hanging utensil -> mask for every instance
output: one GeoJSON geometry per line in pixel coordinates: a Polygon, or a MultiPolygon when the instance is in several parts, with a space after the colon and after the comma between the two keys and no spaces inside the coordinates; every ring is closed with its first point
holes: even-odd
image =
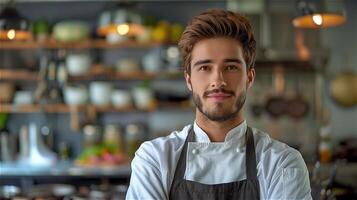
{"type": "Polygon", "coordinates": [[[301,92],[301,84],[299,80],[299,78],[297,78],[296,82],[295,91],[295,95],[287,100],[286,112],[291,118],[296,119],[302,119],[308,113],[309,109],[309,105],[308,103],[303,96],[301,92]]]}
{"type": "Polygon", "coordinates": [[[284,94],[285,86],[284,71],[283,66],[279,65],[278,65],[274,68],[273,81],[274,89],[275,94],[268,98],[265,104],[265,109],[271,117],[276,118],[277,118],[284,114],[285,112],[286,105],[286,101],[283,95],[284,94]]]}

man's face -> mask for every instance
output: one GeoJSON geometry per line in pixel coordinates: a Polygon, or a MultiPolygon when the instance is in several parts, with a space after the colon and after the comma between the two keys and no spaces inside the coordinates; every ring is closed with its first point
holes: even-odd
{"type": "Polygon", "coordinates": [[[247,89],[250,88],[253,83],[255,75],[254,69],[252,69],[247,72],[245,61],[243,57],[243,52],[241,44],[236,40],[229,38],[211,38],[209,39],[204,39],[196,43],[192,51],[191,62],[191,74],[185,73],[185,77],[188,88],[192,91],[194,101],[199,111],[209,119],[213,121],[225,121],[234,118],[240,113],[245,101],[247,89]]]}

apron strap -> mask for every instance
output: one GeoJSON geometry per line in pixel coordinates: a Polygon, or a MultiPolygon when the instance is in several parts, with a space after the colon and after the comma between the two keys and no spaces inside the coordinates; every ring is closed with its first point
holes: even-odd
{"type": "Polygon", "coordinates": [[[247,179],[253,180],[251,179],[257,179],[257,172],[256,165],[257,167],[256,160],[256,156],[255,149],[254,138],[251,127],[247,126],[246,139],[246,171],[247,179]]]}
{"type": "Polygon", "coordinates": [[[174,178],[173,180],[180,180],[184,178],[185,171],[186,167],[186,163],[187,151],[188,142],[193,142],[195,133],[194,135],[193,124],[188,133],[188,135],[183,146],[183,148],[180,154],[180,155],[176,168],[174,178]]]}

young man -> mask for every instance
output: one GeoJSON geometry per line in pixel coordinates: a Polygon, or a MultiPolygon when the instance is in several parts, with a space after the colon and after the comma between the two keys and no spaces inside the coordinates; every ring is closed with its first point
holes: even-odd
{"type": "Polygon", "coordinates": [[[188,88],[192,93],[196,108],[195,122],[185,127],[180,131],[175,131],[168,136],[159,138],[142,144],[132,162],[132,174],[126,199],[153,199],[157,200],[172,199],[180,199],[184,200],[197,199],[207,200],[212,199],[311,199],[309,179],[307,168],[299,152],[282,143],[270,138],[268,134],[254,128],[247,126],[242,108],[244,104],[247,92],[252,87],[256,74],[254,68],[256,44],[250,25],[247,19],[240,15],[229,11],[214,9],[205,12],[193,18],[182,35],[179,46],[183,60],[185,80],[188,88]]]}

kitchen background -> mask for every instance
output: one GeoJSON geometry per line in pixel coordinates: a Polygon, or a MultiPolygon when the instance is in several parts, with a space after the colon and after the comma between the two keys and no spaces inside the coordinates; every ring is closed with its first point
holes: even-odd
{"type": "Polygon", "coordinates": [[[321,196],[326,197],[328,189],[332,189],[334,196],[356,194],[357,148],[357,85],[356,81],[357,65],[357,0],[334,0],[322,1],[325,7],[345,11],[346,23],[336,27],[309,29],[295,28],[291,20],[297,15],[298,3],[292,0],[229,0],[225,1],[211,0],[204,1],[154,0],[131,1],[51,0],[18,0],[13,2],[1,0],[1,11],[10,4],[31,24],[32,38],[23,40],[10,39],[21,34],[0,34],[0,139],[0,196],[5,197],[12,196],[4,190],[11,191],[18,196],[45,197],[55,195],[43,193],[61,187],[70,192],[57,198],[68,197],[72,195],[106,198],[123,198],[130,175],[130,159],[142,141],[166,135],[194,121],[194,109],[184,82],[176,44],[185,25],[190,18],[209,8],[225,8],[243,13],[251,19],[258,44],[258,55],[256,64],[257,78],[254,86],[248,96],[245,108],[248,124],[267,131],[273,137],[287,143],[301,152],[310,170],[312,184],[321,196]],[[108,10],[117,13],[113,19],[119,21],[129,16],[135,22],[141,22],[145,28],[138,36],[134,31],[126,34],[124,26],[122,35],[109,33],[103,28],[112,17],[108,10]],[[135,11],[136,15],[128,11],[135,11]]]}

